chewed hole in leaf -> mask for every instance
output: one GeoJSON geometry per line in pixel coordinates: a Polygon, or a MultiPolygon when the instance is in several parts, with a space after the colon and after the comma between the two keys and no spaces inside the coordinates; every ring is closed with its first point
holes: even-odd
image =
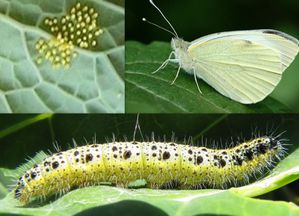
{"type": "Polygon", "coordinates": [[[98,20],[99,15],[94,8],[83,5],[80,3],[78,3],[70,9],[68,13],[60,18],[55,17],[53,18],[45,18],[44,23],[48,29],[54,36],[54,37],[47,41],[41,37],[36,43],[36,50],[38,51],[39,55],[37,59],[37,63],[40,64],[45,60],[49,61],[52,64],[53,68],[59,68],[63,65],[66,69],[69,68],[72,61],[77,54],[74,50],[75,46],[79,47],[83,49],[88,49],[96,46],[97,42],[96,40],[99,35],[103,33],[103,30],[100,28],[98,20]]]}

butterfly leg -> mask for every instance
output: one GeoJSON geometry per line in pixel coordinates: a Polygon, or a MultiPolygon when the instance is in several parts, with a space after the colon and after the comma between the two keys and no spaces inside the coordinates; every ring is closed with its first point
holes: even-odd
{"type": "Polygon", "coordinates": [[[175,77],[171,84],[172,86],[174,84],[179,75],[181,68],[181,66],[180,63],[175,77]]]}
{"type": "Polygon", "coordinates": [[[151,73],[154,74],[161,70],[162,68],[163,70],[172,59],[171,58],[173,54],[174,56],[174,51],[172,51],[167,59],[162,63],[160,67],[153,72],[151,73]]]}
{"type": "Polygon", "coordinates": [[[195,70],[193,70],[194,78],[197,88],[200,94],[201,93],[202,95],[202,91],[201,91],[199,86],[198,83],[196,75],[195,70]]]}

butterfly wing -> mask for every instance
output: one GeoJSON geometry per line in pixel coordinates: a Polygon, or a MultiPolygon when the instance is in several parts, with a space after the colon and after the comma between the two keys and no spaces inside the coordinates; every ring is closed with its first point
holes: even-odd
{"type": "Polygon", "coordinates": [[[196,75],[202,79],[222,94],[232,99],[245,104],[256,103],[262,100],[273,91],[281,79],[282,73],[293,61],[299,50],[299,44],[298,40],[284,33],[273,30],[253,30],[251,31],[243,31],[227,32],[209,35],[192,42],[188,48],[187,52],[194,62],[194,68],[196,75]]]}

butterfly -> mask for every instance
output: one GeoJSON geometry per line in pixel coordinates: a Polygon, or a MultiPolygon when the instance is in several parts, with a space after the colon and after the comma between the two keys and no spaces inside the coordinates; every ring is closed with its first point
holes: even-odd
{"type": "Polygon", "coordinates": [[[172,31],[146,20],[144,17],[143,20],[171,33],[174,37],[171,41],[171,46],[173,50],[169,56],[157,70],[152,73],[155,73],[166,67],[168,63],[178,63],[178,69],[172,84],[176,81],[181,70],[182,69],[189,74],[193,75],[199,92],[201,92],[197,80],[198,78],[203,80],[221,94],[235,101],[245,104],[253,104],[261,101],[271,93],[279,83],[286,68],[292,63],[299,51],[299,41],[294,37],[280,31],[269,29],[221,32],[205,36],[190,42],[185,41],[180,38],[171,24],[159,8],[154,4],[153,0],[149,0],[152,5],[156,8],[171,28],[172,31]]]}

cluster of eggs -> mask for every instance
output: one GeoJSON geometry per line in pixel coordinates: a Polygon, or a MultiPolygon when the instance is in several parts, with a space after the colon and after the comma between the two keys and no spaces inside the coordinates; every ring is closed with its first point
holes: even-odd
{"type": "Polygon", "coordinates": [[[44,59],[48,60],[52,64],[54,68],[58,68],[61,66],[68,68],[72,60],[76,55],[74,51],[75,46],[85,49],[96,46],[97,44],[96,38],[103,33],[103,30],[99,28],[98,21],[97,22],[98,14],[94,8],[82,5],[78,3],[70,9],[70,12],[60,18],[45,18],[44,23],[49,29],[54,36],[54,37],[47,41],[41,38],[36,43],[36,48],[40,54],[36,62],[40,64],[44,59]]]}
{"type": "Polygon", "coordinates": [[[55,69],[59,68],[63,65],[66,69],[70,67],[71,60],[78,55],[73,51],[74,47],[72,44],[66,43],[63,39],[58,37],[59,38],[52,38],[51,40],[47,41],[43,39],[42,38],[38,40],[36,44],[36,48],[39,52],[39,56],[36,63],[40,64],[42,63],[44,59],[49,60],[52,65],[55,69]]]}

